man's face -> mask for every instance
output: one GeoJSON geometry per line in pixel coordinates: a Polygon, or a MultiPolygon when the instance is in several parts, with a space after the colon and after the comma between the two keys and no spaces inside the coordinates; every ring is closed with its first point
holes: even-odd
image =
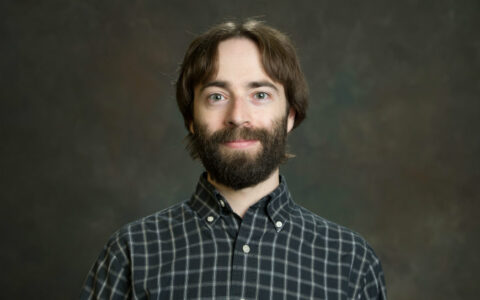
{"type": "Polygon", "coordinates": [[[195,87],[194,96],[194,122],[189,126],[193,135],[191,146],[199,155],[202,162],[212,178],[216,181],[227,186],[238,189],[254,185],[266,179],[278,166],[285,158],[286,134],[292,129],[294,121],[294,114],[292,109],[287,116],[287,102],[283,86],[279,83],[273,81],[264,71],[257,46],[250,39],[240,38],[234,38],[221,42],[218,47],[217,62],[217,74],[204,84],[195,87]]]}

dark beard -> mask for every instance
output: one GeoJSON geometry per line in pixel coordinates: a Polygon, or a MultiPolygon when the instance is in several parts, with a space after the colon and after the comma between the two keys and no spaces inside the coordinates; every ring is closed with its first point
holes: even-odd
{"type": "Polygon", "coordinates": [[[207,131],[206,126],[193,122],[194,134],[189,135],[189,141],[187,148],[194,159],[199,158],[210,176],[214,181],[236,190],[253,186],[267,179],[278,166],[287,160],[288,156],[286,152],[287,122],[287,118],[285,117],[275,122],[272,131],[264,129],[255,129],[244,127],[230,127],[219,130],[210,135],[207,131]],[[255,153],[246,153],[240,150],[236,151],[231,151],[228,154],[221,150],[221,144],[232,141],[237,139],[256,140],[260,141],[260,149],[255,153]]]}

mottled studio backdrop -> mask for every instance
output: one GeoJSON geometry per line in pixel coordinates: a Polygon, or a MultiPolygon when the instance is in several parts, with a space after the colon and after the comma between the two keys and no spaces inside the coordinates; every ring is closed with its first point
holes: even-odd
{"type": "Polygon", "coordinates": [[[40,1],[2,1],[0,5],[0,93],[1,109],[0,134],[1,299],[76,299],[88,270],[109,236],[123,224],[188,198],[202,169],[184,150],[185,129],[175,102],[173,85],[183,53],[193,36],[228,17],[258,16],[289,34],[295,43],[311,89],[311,104],[307,120],[290,137],[291,150],[298,155],[282,168],[296,201],[318,214],[360,232],[373,246],[383,262],[390,299],[473,299],[479,296],[479,277],[480,81],[480,1],[474,1],[151,1],[44,0],[40,1]]]}

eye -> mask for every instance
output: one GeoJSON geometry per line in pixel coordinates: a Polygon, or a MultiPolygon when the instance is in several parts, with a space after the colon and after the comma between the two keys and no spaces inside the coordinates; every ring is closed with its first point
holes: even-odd
{"type": "Polygon", "coordinates": [[[267,100],[269,98],[269,94],[265,92],[258,92],[254,94],[254,98],[257,100],[267,100]]]}
{"type": "Polygon", "coordinates": [[[222,94],[218,93],[214,93],[208,96],[208,100],[212,102],[218,102],[224,100],[225,100],[225,98],[222,94]]]}

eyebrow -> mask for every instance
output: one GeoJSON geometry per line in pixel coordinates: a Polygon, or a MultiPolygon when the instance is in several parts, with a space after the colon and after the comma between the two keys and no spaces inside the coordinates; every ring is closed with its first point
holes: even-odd
{"type": "Polygon", "coordinates": [[[228,88],[228,83],[224,81],[210,81],[212,82],[208,82],[202,85],[200,91],[204,91],[203,90],[209,87],[213,87],[228,88]]]}
{"type": "Polygon", "coordinates": [[[268,81],[253,81],[255,82],[250,82],[248,85],[249,88],[267,87],[269,87],[273,89],[278,92],[278,88],[275,85],[268,81]]]}
{"type": "MultiPolygon", "coordinates": [[[[278,88],[272,83],[268,81],[254,81],[247,84],[248,88],[271,87],[269,88],[271,88],[278,92],[278,88]]],[[[206,83],[202,85],[200,91],[202,91],[209,87],[215,87],[224,88],[228,89],[230,85],[227,82],[223,81],[212,81],[206,83]]]]}

